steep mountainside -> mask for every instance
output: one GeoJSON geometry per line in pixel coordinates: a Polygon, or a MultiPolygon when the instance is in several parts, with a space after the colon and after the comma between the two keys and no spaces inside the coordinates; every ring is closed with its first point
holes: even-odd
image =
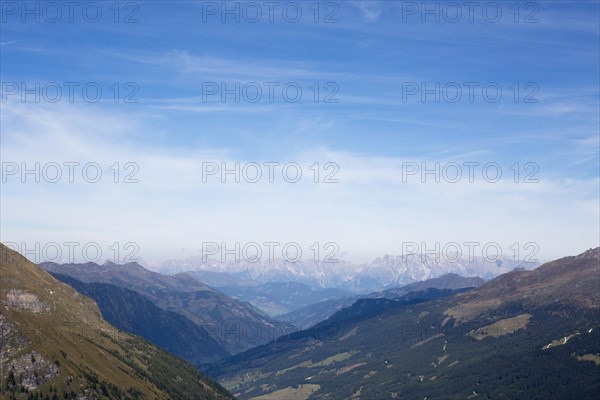
{"type": "MultiPolygon", "coordinates": [[[[249,286],[231,286],[219,287],[218,289],[228,295],[239,300],[249,302],[264,312],[270,315],[275,316],[289,312],[314,303],[351,296],[353,293],[337,289],[314,289],[301,283],[293,282],[274,282],[265,284],[249,286]]],[[[191,271],[190,275],[195,277],[195,273],[191,271]]]]}
{"type": "Polygon", "coordinates": [[[351,305],[356,301],[362,298],[382,298],[394,299],[402,296],[410,292],[421,291],[429,288],[442,289],[460,289],[470,287],[479,287],[485,282],[482,278],[476,277],[463,277],[456,274],[447,274],[437,278],[434,278],[400,287],[388,289],[361,296],[354,296],[331,300],[309,305],[289,313],[278,316],[279,319],[293,324],[300,329],[306,329],[328,318],[336,312],[351,305]]]}
{"type": "Polygon", "coordinates": [[[95,300],[102,314],[103,318],[116,327],[125,331],[142,337],[173,354],[182,358],[198,366],[212,362],[229,355],[225,349],[212,339],[207,331],[179,314],[161,309],[142,295],[134,291],[109,284],[85,283],[64,275],[53,274],[54,277],[74,288],[79,292],[95,300]]]}
{"type": "Polygon", "coordinates": [[[403,295],[412,291],[419,291],[431,288],[440,289],[460,289],[469,287],[476,288],[482,286],[485,282],[485,280],[479,277],[465,277],[452,273],[450,273],[439,277],[413,283],[405,286],[387,289],[383,291],[369,294],[367,297],[380,297],[393,298],[403,296],[403,295]]]}
{"type": "Polygon", "coordinates": [[[596,248],[575,257],[566,257],[546,264],[533,271],[516,271],[503,275],[476,289],[432,301],[397,303],[387,299],[363,300],[310,329],[287,336],[214,365],[210,371],[242,398],[286,398],[292,393],[311,399],[361,398],[444,399],[484,398],[499,399],[593,399],[600,390],[600,249],[596,248]]]}
{"type": "Polygon", "coordinates": [[[1,337],[0,366],[1,398],[40,398],[123,399],[219,399],[232,398],[228,392],[190,365],[142,339],[120,331],[102,319],[100,312],[94,301],[57,280],[49,274],[14,251],[0,243],[0,327],[1,337]]]}
{"type": "Polygon", "coordinates": [[[231,354],[268,342],[281,335],[291,331],[289,324],[274,320],[248,303],[240,302],[185,275],[166,276],[147,270],[138,264],[133,263],[121,265],[109,262],[99,265],[94,263],[78,264],[66,264],[46,263],[40,264],[47,271],[71,277],[86,283],[106,283],[135,291],[146,297],[161,309],[178,313],[208,332],[211,337],[231,354]]]}
{"type": "MultiPolygon", "coordinates": [[[[255,286],[260,285],[260,283],[229,274],[225,272],[199,271],[188,271],[183,273],[190,276],[214,288],[228,287],[233,286],[255,286]]],[[[159,272],[169,275],[180,274],[173,270],[163,269],[159,272]]]]}

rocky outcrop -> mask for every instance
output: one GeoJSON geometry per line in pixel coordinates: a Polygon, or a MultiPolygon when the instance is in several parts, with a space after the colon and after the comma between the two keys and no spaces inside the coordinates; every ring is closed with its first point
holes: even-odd
{"type": "Polygon", "coordinates": [[[9,308],[18,309],[29,311],[35,313],[48,313],[51,309],[50,305],[42,301],[35,295],[22,290],[12,289],[7,293],[5,303],[9,308]]]}
{"type": "Polygon", "coordinates": [[[23,335],[18,330],[4,315],[0,314],[0,338],[2,345],[0,352],[0,363],[2,367],[3,374],[2,379],[7,385],[20,389],[21,387],[30,390],[34,390],[47,381],[58,375],[59,371],[59,363],[48,359],[37,351],[27,351],[30,346],[29,340],[23,335]]]}

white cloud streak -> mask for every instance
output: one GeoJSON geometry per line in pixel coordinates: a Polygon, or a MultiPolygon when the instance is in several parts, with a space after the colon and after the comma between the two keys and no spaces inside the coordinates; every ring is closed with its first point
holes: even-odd
{"type": "MultiPolygon", "coordinates": [[[[180,247],[199,248],[202,241],[225,242],[296,241],[302,243],[336,241],[351,261],[365,261],[386,253],[399,253],[402,242],[494,241],[508,245],[513,242],[537,242],[543,256],[549,258],[569,254],[597,245],[598,219],[598,179],[572,179],[547,175],[537,184],[517,184],[508,179],[490,184],[479,177],[473,184],[464,179],[457,183],[422,183],[415,175],[403,182],[402,171],[407,162],[425,162],[478,161],[475,153],[461,160],[450,154],[440,157],[376,157],[328,148],[308,148],[291,152],[282,159],[238,159],[225,149],[191,148],[184,150],[144,145],[139,139],[152,128],[142,115],[87,110],[74,105],[35,106],[16,103],[4,103],[2,160],[20,162],[98,162],[107,178],[93,184],[78,180],[74,183],[20,184],[12,176],[2,189],[2,240],[11,242],[60,241],[137,242],[142,258],[155,261],[171,258],[180,247]],[[275,183],[267,182],[266,176],[258,183],[222,183],[214,176],[202,182],[202,162],[233,163],[298,162],[305,176],[299,183],[289,183],[282,179],[280,170],[276,171],[275,183]],[[113,184],[110,165],[134,162],[139,166],[139,184],[113,184]],[[322,170],[327,161],[339,165],[338,183],[314,183],[312,165],[320,163],[320,181],[330,170],[322,170]]],[[[504,172],[509,174],[508,165],[503,164],[504,172]]]]}

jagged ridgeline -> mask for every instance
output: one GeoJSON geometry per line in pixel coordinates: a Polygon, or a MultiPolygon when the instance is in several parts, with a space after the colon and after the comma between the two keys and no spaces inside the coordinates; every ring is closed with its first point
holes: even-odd
{"type": "Polygon", "coordinates": [[[120,331],[109,324],[103,319],[95,302],[62,283],[18,253],[0,243],[0,338],[1,342],[0,359],[0,398],[5,399],[95,399],[227,399],[234,398],[225,389],[189,364],[160,349],[143,339],[120,331]]]}
{"type": "Polygon", "coordinates": [[[395,298],[363,298],[312,327],[215,363],[207,370],[241,399],[265,400],[270,399],[416,399],[597,399],[600,392],[600,248],[595,248],[576,256],[566,257],[547,263],[532,271],[518,270],[503,275],[474,289],[461,289],[450,294],[451,289],[427,289],[395,298]]]}

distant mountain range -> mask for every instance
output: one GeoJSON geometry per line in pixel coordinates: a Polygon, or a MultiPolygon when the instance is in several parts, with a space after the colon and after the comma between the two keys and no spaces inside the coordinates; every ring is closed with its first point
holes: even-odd
{"type": "MultiPolygon", "coordinates": [[[[224,325],[231,324],[234,328],[226,332],[225,338],[241,339],[241,334],[236,329],[244,324],[256,324],[252,314],[248,317],[248,303],[239,303],[208,287],[196,279],[180,275],[164,276],[146,270],[136,264],[119,265],[108,263],[103,265],[91,264],[69,264],[63,265],[47,263],[42,264],[47,270],[66,272],[70,275],[50,272],[58,279],[96,301],[104,318],[116,327],[144,338],[200,368],[245,348],[228,346],[221,336],[205,329],[207,317],[202,315],[202,310],[212,306],[222,308],[221,314],[234,315],[241,315],[239,320],[229,319],[220,322],[224,325]],[[191,302],[174,303],[171,299],[180,297],[189,298],[192,292],[194,299],[203,299],[201,303],[191,302]],[[190,319],[188,315],[196,316],[196,321],[203,317],[200,323],[190,319]],[[166,307],[160,308],[158,304],[165,300],[166,307]],[[245,313],[238,314],[241,307],[245,313]]],[[[294,309],[307,305],[299,310],[299,317],[293,314],[287,318],[291,332],[305,327],[302,323],[316,324],[346,305],[350,305],[361,297],[336,289],[312,289],[303,284],[291,282],[221,288],[239,299],[267,309],[294,309]],[[297,324],[295,318],[302,319],[297,324]],[[320,301],[329,298],[333,300],[320,301]]],[[[478,286],[484,281],[480,278],[464,278],[451,274],[441,277],[366,296],[395,298],[413,291],[427,288],[452,289],[478,286]]],[[[251,347],[273,340],[285,332],[280,333],[255,344],[249,341],[244,345],[251,347]]],[[[217,323],[220,314],[216,314],[208,323],[217,323]]],[[[272,320],[273,325],[287,324],[272,320]]],[[[194,271],[191,276],[199,276],[194,271]]]]}
{"type": "Polygon", "coordinates": [[[488,280],[518,268],[533,269],[540,264],[536,263],[517,261],[509,257],[503,257],[496,261],[489,261],[481,257],[460,257],[455,261],[429,254],[420,255],[415,254],[404,257],[388,255],[378,258],[369,264],[355,264],[341,260],[337,263],[316,263],[310,260],[291,263],[281,259],[270,262],[262,260],[254,263],[246,262],[218,262],[211,260],[203,263],[201,257],[194,257],[184,260],[170,260],[154,267],[164,274],[170,274],[194,271],[200,280],[216,288],[253,285],[280,282],[296,282],[304,284],[314,289],[321,288],[335,288],[359,294],[364,294],[438,277],[450,273],[466,276],[476,276],[488,280]]]}
{"type": "Polygon", "coordinates": [[[361,299],[314,326],[216,363],[207,370],[241,399],[296,398],[315,399],[377,399],[384,398],[421,399],[537,399],[594,399],[600,391],[600,247],[573,257],[566,257],[543,265],[532,271],[518,270],[504,274],[477,288],[456,293],[449,289],[429,289],[411,292],[393,300],[385,297],[361,299]]]}
{"type": "MultiPolygon", "coordinates": [[[[350,292],[333,288],[326,289],[322,288],[312,288],[304,284],[297,282],[272,282],[263,284],[225,286],[217,287],[220,291],[238,300],[248,302],[264,312],[272,316],[277,317],[282,314],[319,302],[351,296],[354,294],[350,292]]],[[[190,272],[186,274],[201,280],[204,274],[201,272],[190,272]]]]}
{"type": "Polygon", "coordinates": [[[140,338],[120,331],[104,320],[94,301],[61,282],[16,252],[0,244],[0,385],[0,398],[5,399],[181,399],[229,399],[234,398],[225,389],[189,364],[140,338]]]}
{"type": "Polygon", "coordinates": [[[150,271],[137,264],[42,264],[44,270],[2,245],[0,249],[0,340],[0,397],[26,399],[30,390],[43,398],[136,398],[217,399],[233,398],[224,386],[241,399],[368,399],[391,398],[422,399],[507,398],[531,399],[594,398],[600,390],[600,248],[547,263],[534,270],[516,268],[487,282],[478,276],[464,277],[454,273],[357,295],[340,289],[313,287],[296,281],[260,283],[253,279],[239,279],[232,285],[230,273],[205,271],[164,275],[150,271]],[[224,388],[181,359],[189,361],[219,379],[224,388]],[[274,319],[265,314],[293,310],[274,319]],[[203,279],[222,286],[220,290],[208,286],[203,279]]]}
{"type": "Polygon", "coordinates": [[[364,298],[379,298],[396,299],[411,292],[417,292],[431,288],[436,289],[454,289],[473,288],[478,287],[485,283],[484,279],[477,277],[462,277],[456,274],[447,274],[440,277],[414,283],[397,288],[393,288],[371,293],[367,295],[361,295],[349,296],[337,299],[331,299],[305,306],[288,313],[278,316],[278,319],[288,322],[300,329],[306,329],[328,318],[336,312],[351,305],[358,300],[364,298]]]}
{"type": "MultiPolygon", "coordinates": [[[[86,284],[106,284],[136,292],[162,310],[178,314],[198,326],[200,334],[207,332],[210,338],[229,353],[233,354],[270,341],[283,334],[290,332],[293,326],[273,319],[247,302],[238,301],[184,274],[169,276],[150,271],[135,263],[121,265],[107,262],[101,265],[93,263],[71,264],[41,263],[42,267],[51,273],[69,277],[86,284]]],[[[88,286],[82,289],[100,302],[100,306],[106,310],[113,302],[124,302],[121,300],[108,298],[96,289],[88,286]]],[[[113,320],[124,322],[125,315],[135,316],[134,310],[122,311],[116,308],[112,315],[113,320]]],[[[208,356],[206,362],[211,360],[222,351],[216,347],[204,353],[208,356]]],[[[148,306],[137,299],[135,303],[144,312],[148,312],[148,306]]],[[[122,299],[132,296],[121,291],[118,295],[122,299]]],[[[138,329],[135,333],[142,334],[138,329]]],[[[193,361],[204,363],[197,359],[193,361]]],[[[137,322],[130,320],[133,325],[137,322]]],[[[167,318],[167,314],[160,315],[167,318]]]]}

